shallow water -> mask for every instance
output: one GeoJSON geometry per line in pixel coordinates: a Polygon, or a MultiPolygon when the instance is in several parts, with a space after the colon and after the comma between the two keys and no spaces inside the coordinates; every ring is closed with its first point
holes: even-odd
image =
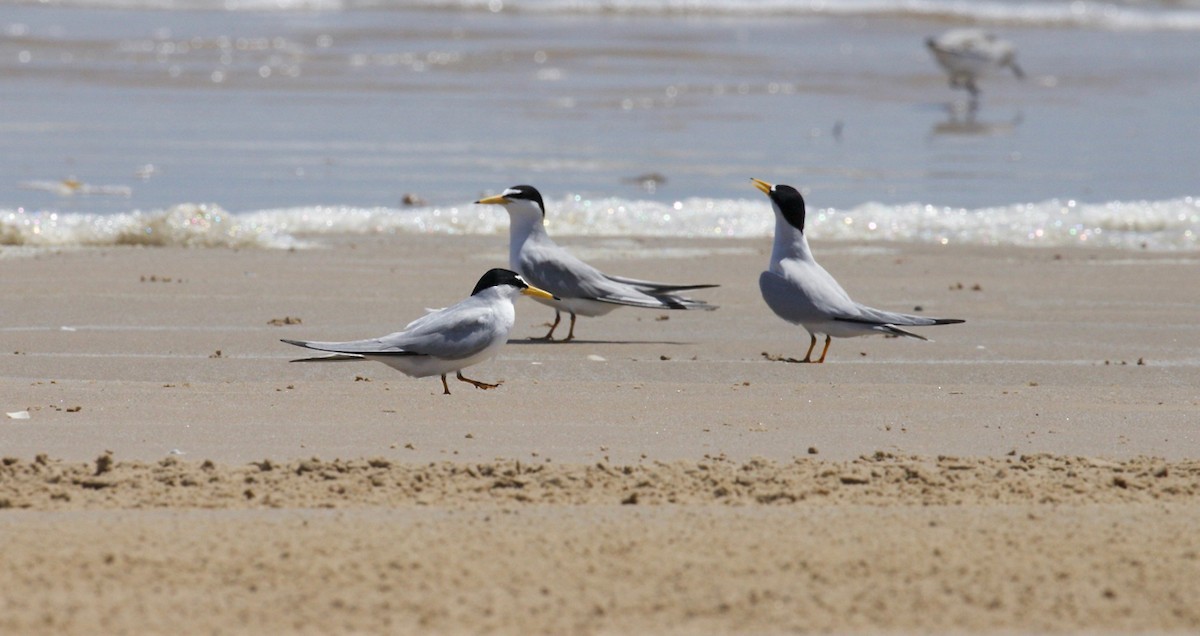
{"type": "Polygon", "coordinates": [[[0,81],[6,101],[0,119],[0,243],[68,245],[142,240],[207,244],[295,244],[279,237],[298,231],[502,231],[506,222],[498,210],[474,210],[471,200],[516,183],[535,183],[546,197],[561,233],[757,236],[771,231],[766,202],[748,183],[749,176],[797,185],[830,222],[824,231],[845,238],[1194,249],[1199,239],[1200,114],[1200,9],[1191,4],[872,2],[679,3],[519,2],[492,3],[232,2],[229,10],[195,10],[209,3],[144,0],[80,2],[46,5],[0,4],[0,81]],[[982,80],[984,95],[973,113],[961,91],[952,91],[922,44],[925,36],[970,24],[993,29],[1016,43],[1025,81],[1001,74],[982,80]],[[425,203],[406,209],[406,193],[425,203]]]}

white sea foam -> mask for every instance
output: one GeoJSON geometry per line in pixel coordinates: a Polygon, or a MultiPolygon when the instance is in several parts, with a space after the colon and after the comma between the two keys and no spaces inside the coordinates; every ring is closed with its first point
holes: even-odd
{"type": "Polygon", "coordinates": [[[164,210],[107,215],[49,212],[32,212],[21,209],[0,211],[0,246],[47,248],[124,245],[211,247],[251,247],[274,248],[299,247],[304,245],[275,228],[259,225],[252,217],[234,215],[214,205],[180,204],[164,210]]]}
{"type": "Polygon", "coordinates": [[[599,15],[672,15],[864,17],[909,18],[1009,26],[1040,26],[1058,28],[1092,28],[1116,30],[1200,30],[1200,3],[1195,0],[1123,1],[1081,0],[986,0],[967,2],[960,0],[759,0],[751,3],[740,0],[224,0],[218,3],[207,0],[38,0],[37,4],[63,7],[170,10],[283,11],[319,11],[432,9],[470,12],[599,15]]]}
{"type": "MultiPolygon", "coordinates": [[[[185,204],[158,211],[108,215],[77,214],[16,210],[0,211],[0,247],[53,248],[137,244],[155,246],[297,248],[320,244],[322,236],[384,234],[505,234],[508,218],[499,208],[464,203],[460,205],[407,208],[299,207],[232,214],[217,206],[185,204]]],[[[973,209],[918,204],[888,205],[872,202],[849,209],[816,208],[808,210],[806,231],[818,240],[889,241],[963,245],[1068,247],[1100,247],[1167,252],[1200,249],[1200,198],[1187,197],[1161,201],[1118,201],[1094,204],[1059,200],[973,209]]],[[[717,199],[695,198],[672,202],[572,196],[547,202],[549,231],[558,236],[651,236],[685,238],[765,238],[771,236],[775,222],[765,199],[717,199]]]]}
{"type": "MultiPolygon", "coordinates": [[[[997,25],[1093,28],[1120,30],[1200,30],[1200,12],[1195,4],[1184,2],[1150,2],[1132,3],[1085,0],[1006,1],[1000,0],[964,2],[960,0],[764,0],[753,2],[738,0],[424,0],[420,5],[451,9],[470,9],[484,11],[510,11],[538,13],[623,14],[674,15],[679,14],[751,16],[874,17],[915,18],[997,25]]],[[[393,4],[388,0],[346,0],[350,6],[371,4],[386,6],[393,4]]]]}

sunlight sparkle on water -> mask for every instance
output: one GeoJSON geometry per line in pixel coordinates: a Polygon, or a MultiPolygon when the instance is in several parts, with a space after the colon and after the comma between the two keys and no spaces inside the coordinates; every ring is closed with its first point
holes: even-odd
{"type": "MultiPolygon", "coordinates": [[[[1091,204],[1068,200],[974,209],[915,204],[891,205],[872,203],[845,210],[830,208],[811,211],[808,236],[814,241],[867,240],[926,242],[936,244],[1112,247],[1117,249],[1194,250],[1200,242],[1200,201],[1193,198],[1158,201],[1119,201],[1091,204]]],[[[233,214],[216,205],[185,204],[161,210],[104,215],[21,208],[0,209],[0,243],[9,245],[48,246],[117,245],[134,235],[152,236],[155,245],[296,246],[290,235],[375,234],[506,234],[508,215],[475,206],[431,206],[402,208],[334,206],[294,207],[233,214]]],[[[626,237],[630,236],[695,237],[723,237],[770,240],[775,225],[770,209],[759,199],[686,199],[664,202],[617,198],[590,199],[578,194],[547,202],[547,225],[554,236],[626,237]]]]}

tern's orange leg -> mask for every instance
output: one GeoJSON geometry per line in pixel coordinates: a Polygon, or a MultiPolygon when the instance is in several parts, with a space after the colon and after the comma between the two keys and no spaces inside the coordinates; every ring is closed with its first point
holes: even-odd
{"type": "Polygon", "coordinates": [[[450,393],[447,382],[445,374],[441,374],[441,379],[444,389],[444,395],[450,395],[450,393]]]}
{"type": "MultiPolygon", "coordinates": [[[[818,363],[823,363],[830,346],[831,340],[831,336],[827,334],[824,347],[821,355],[819,359],[814,362],[818,363]]],[[[815,335],[814,337],[814,343],[815,341],[815,335]]]]}
{"type": "Polygon", "coordinates": [[[817,339],[815,334],[810,333],[810,346],[804,358],[800,362],[804,363],[808,363],[812,362],[811,358],[811,354],[816,345],[817,339]]]}
{"type": "Polygon", "coordinates": [[[560,323],[561,319],[561,314],[556,308],[555,318],[553,323],[551,324],[549,332],[544,336],[540,338],[535,338],[538,340],[553,340],[553,334],[557,327],[560,323]]]}
{"type": "Polygon", "coordinates": [[[455,373],[458,380],[471,384],[477,388],[485,390],[497,388],[501,383],[492,384],[470,379],[462,375],[461,370],[455,373]]]}
{"type": "Polygon", "coordinates": [[[575,313],[571,312],[570,315],[570,326],[569,333],[564,342],[570,341],[574,339],[574,333],[573,333],[577,317],[575,313]]]}

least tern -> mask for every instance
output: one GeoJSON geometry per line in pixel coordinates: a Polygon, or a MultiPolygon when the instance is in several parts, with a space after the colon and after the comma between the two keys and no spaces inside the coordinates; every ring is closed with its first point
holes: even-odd
{"type": "Polygon", "coordinates": [[[553,293],[554,299],[535,299],[556,309],[555,319],[549,331],[542,339],[553,340],[553,334],[560,322],[562,310],[570,313],[570,329],[565,341],[574,340],[574,329],[577,315],[592,317],[604,315],[621,306],[679,310],[700,309],[711,310],[717,307],[706,302],[675,295],[681,291],[717,287],[711,284],[691,285],[675,285],[608,275],[577,258],[555,243],[547,234],[544,226],[545,206],[542,197],[536,188],[528,185],[518,185],[504,190],[501,194],[478,200],[478,204],[502,205],[510,216],[510,236],[509,265],[532,283],[553,293]]]}
{"type": "Polygon", "coordinates": [[[979,29],[953,29],[939,36],[927,38],[926,44],[938,63],[949,74],[949,83],[952,88],[965,87],[974,99],[980,92],[975,82],[978,78],[991,69],[1009,68],[1019,79],[1025,76],[1015,60],[1016,49],[1012,43],[993,34],[979,29]]]}
{"type": "Polygon", "coordinates": [[[902,326],[924,326],[963,323],[958,319],[936,319],[879,310],[855,302],[828,272],[815,261],[804,232],[805,220],[805,202],[798,190],[788,185],[774,185],[758,179],[751,179],[755,186],[771,199],[776,217],[775,237],[768,270],[761,273],[759,281],[761,293],[768,306],[784,320],[804,327],[810,335],[810,346],[802,362],[824,363],[832,337],[852,337],[876,334],[889,334],[927,340],[922,336],[898,328],[902,326]],[[825,334],[825,344],[819,360],[810,359],[817,340],[817,334],[825,334]]]}
{"type": "Polygon", "coordinates": [[[482,276],[469,297],[451,306],[428,313],[408,324],[402,331],[376,338],[343,342],[322,342],[282,339],[286,343],[315,350],[331,352],[335,355],[302,359],[295,362],[366,359],[381,362],[411,377],[425,377],[440,375],[445,395],[450,393],[446,379],[447,373],[456,372],[457,379],[481,389],[491,389],[500,385],[477,381],[464,377],[460,370],[493,358],[506,342],[515,320],[514,297],[523,294],[534,298],[553,299],[551,294],[527,283],[517,273],[496,267],[482,276]]]}

